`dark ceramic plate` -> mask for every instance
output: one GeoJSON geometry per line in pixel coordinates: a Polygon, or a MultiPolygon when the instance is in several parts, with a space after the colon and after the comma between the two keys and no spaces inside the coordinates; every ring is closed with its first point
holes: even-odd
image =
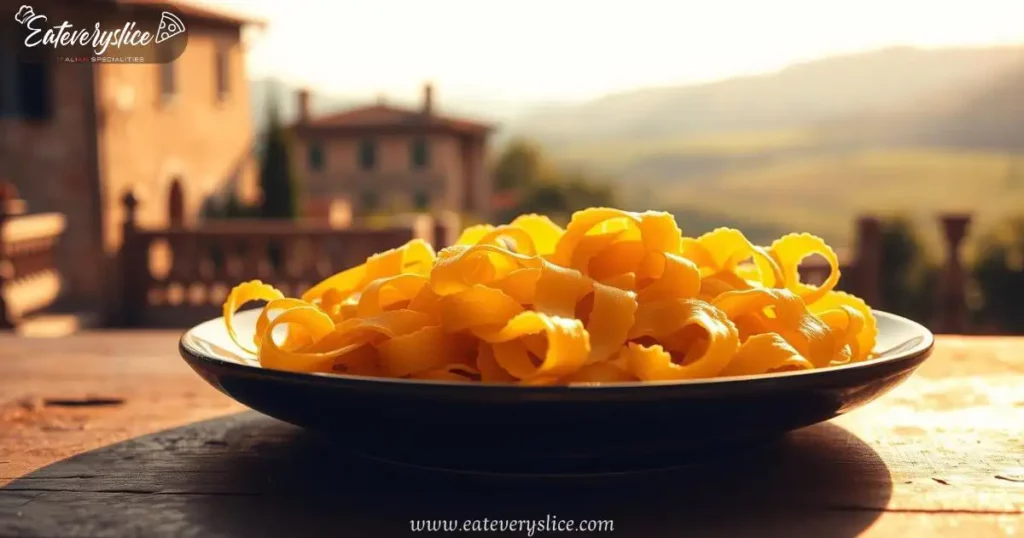
{"type": "MultiPolygon", "coordinates": [[[[188,331],[180,341],[180,353],[195,371],[220,391],[259,412],[337,438],[346,449],[380,459],[433,468],[504,473],[555,474],[624,472],[675,466],[746,447],[794,429],[825,421],[870,402],[902,382],[931,354],[934,336],[918,323],[888,313],[876,312],[879,326],[878,358],[855,364],[820,370],[682,382],[643,383],[582,387],[532,387],[386,379],[327,374],[305,374],[265,369],[230,341],[221,317],[201,324],[188,331]]],[[[235,319],[241,334],[251,334],[258,310],[240,312],[235,319]]]]}

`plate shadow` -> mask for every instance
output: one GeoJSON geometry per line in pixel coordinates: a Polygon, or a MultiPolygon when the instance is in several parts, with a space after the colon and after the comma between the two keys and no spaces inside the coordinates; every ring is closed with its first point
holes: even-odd
{"type": "Polygon", "coordinates": [[[0,536],[183,536],[223,537],[338,536],[373,537],[410,536],[410,520],[508,519],[513,520],[612,520],[616,535],[653,537],[704,536],[857,536],[873,523],[890,500],[892,485],[888,468],[871,447],[841,427],[825,423],[794,431],[772,442],[674,471],[569,478],[513,477],[447,473],[392,465],[352,455],[339,444],[254,412],[246,412],[140,437],[74,456],[15,480],[0,490],[0,536]]]}

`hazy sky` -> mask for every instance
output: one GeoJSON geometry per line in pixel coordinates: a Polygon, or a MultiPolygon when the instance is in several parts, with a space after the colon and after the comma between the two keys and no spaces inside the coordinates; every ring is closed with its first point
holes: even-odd
{"type": "Polygon", "coordinates": [[[579,100],[632,88],[716,79],[739,74],[770,71],[791,63],[833,54],[897,45],[940,46],[1024,42],[1024,0],[658,0],[191,0],[268,19],[270,27],[254,40],[249,57],[250,72],[257,76],[273,75],[335,94],[361,96],[383,93],[400,99],[416,97],[423,79],[433,80],[441,97],[499,104],[527,100],[579,100]]]}

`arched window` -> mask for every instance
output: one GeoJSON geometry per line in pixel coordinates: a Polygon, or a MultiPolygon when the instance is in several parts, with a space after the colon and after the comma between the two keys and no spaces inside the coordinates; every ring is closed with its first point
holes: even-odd
{"type": "Polygon", "coordinates": [[[168,220],[170,225],[174,227],[184,226],[185,208],[185,202],[182,182],[180,177],[175,177],[170,184],[168,195],[168,220]]]}
{"type": "Polygon", "coordinates": [[[429,148],[426,140],[422,138],[417,138],[412,141],[410,145],[410,159],[411,167],[415,170],[423,169],[429,167],[429,148]]]}
{"type": "Polygon", "coordinates": [[[376,167],[377,159],[376,145],[373,140],[365,139],[360,142],[359,149],[359,159],[360,167],[364,170],[372,170],[376,167]]]}
{"type": "Polygon", "coordinates": [[[231,70],[229,51],[225,45],[221,44],[215,48],[214,64],[215,68],[216,96],[218,100],[223,100],[227,97],[230,90],[230,68],[231,70]]]}
{"type": "Polygon", "coordinates": [[[322,142],[318,141],[310,141],[308,148],[308,157],[309,169],[313,171],[319,171],[323,170],[325,162],[325,156],[322,142]]]}
{"type": "Polygon", "coordinates": [[[165,101],[169,100],[175,96],[178,92],[176,73],[176,67],[173,61],[163,63],[159,64],[159,83],[161,98],[165,101]]]}

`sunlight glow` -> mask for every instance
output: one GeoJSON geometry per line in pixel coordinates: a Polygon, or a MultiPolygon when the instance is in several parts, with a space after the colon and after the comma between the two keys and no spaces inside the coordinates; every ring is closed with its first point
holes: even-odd
{"type": "Polygon", "coordinates": [[[405,97],[415,97],[423,80],[435,80],[443,97],[498,102],[580,100],[633,88],[694,82],[774,70],[792,63],[831,55],[898,45],[933,47],[1024,42],[1024,0],[974,0],[970,2],[938,2],[934,0],[719,0],[714,2],[683,0],[518,0],[512,3],[495,0],[289,0],[207,0],[200,3],[266,18],[271,24],[253,46],[249,58],[252,77],[273,76],[342,95],[363,96],[386,92],[405,97]]]}

